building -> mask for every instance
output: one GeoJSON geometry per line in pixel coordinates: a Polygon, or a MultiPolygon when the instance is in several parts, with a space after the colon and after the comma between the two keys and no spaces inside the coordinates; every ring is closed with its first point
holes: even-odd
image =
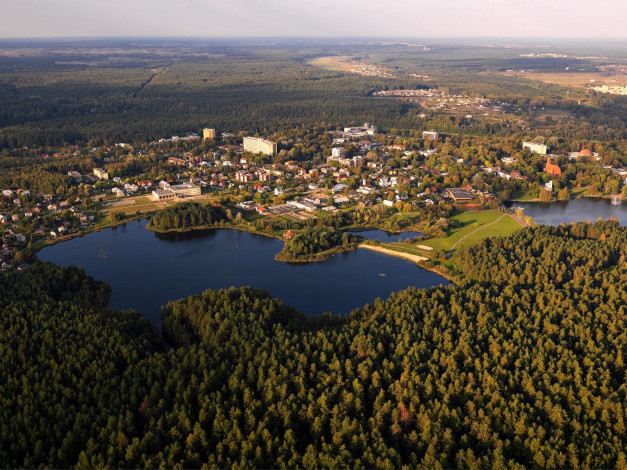
{"type": "Polygon", "coordinates": [[[422,136],[423,139],[431,140],[435,140],[439,138],[439,133],[435,131],[431,130],[433,131],[423,131],[422,136]]]}
{"type": "Polygon", "coordinates": [[[247,171],[244,171],[240,170],[235,173],[235,177],[236,181],[245,183],[252,182],[254,178],[252,174],[247,171]]]}
{"type": "Polygon", "coordinates": [[[459,201],[469,201],[473,199],[474,195],[468,192],[461,189],[455,188],[447,188],[447,192],[448,192],[451,198],[453,198],[456,202],[459,201]]]}
{"type": "Polygon", "coordinates": [[[253,137],[244,137],[243,146],[244,146],[244,150],[253,153],[261,153],[272,156],[276,155],[277,151],[277,144],[271,141],[259,138],[253,137]]]}
{"type": "Polygon", "coordinates": [[[345,154],[345,149],[342,147],[334,147],[332,150],[332,154],[331,156],[335,158],[344,158],[345,154]]]}
{"type": "Polygon", "coordinates": [[[201,188],[193,183],[188,182],[171,185],[164,181],[160,181],[159,188],[152,191],[152,197],[156,200],[166,200],[196,196],[201,195],[201,188]]]}
{"type": "Polygon", "coordinates": [[[163,200],[167,200],[176,198],[176,193],[170,189],[156,189],[152,191],[152,197],[156,200],[158,201],[163,200]]]}
{"type": "Polygon", "coordinates": [[[551,156],[547,157],[547,162],[544,169],[544,172],[552,176],[557,177],[561,176],[561,168],[557,165],[551,163],[551,158],[549,157],[551,156]]]}
{"type": "Polygon", "coordinates": [[[101,180],[107,180],[109,179],[109,175],[108,172],[101,168],[95,168],[93,171],[94,175],[100,179],[101,180]]]}
{"type": "Polygon", "coordinates": [[[366,122],[363,127],[344,127],[344,137],[360,137],[373,136],[377,132],[377,128],[370,124],[371,123],[366,122]]]}
{"type": "Polygon", "coordinates": [[[76,171],[69,171],[68,173],[68,177],[69,175],[75,183],[79,183],[82,181],[82,177],[80,173],[76,171]]]}
{"type": "Polygon", "coordinates": [[[522,147],[523,145],[523,149],[526,148],[533,152],[543,155],[547,154],[549,150],[549,147],[543,144],[540,144],[532,142],[523,142],[522,147]]]}
{"type": "Polygon", "coordinates": [[[212,128],[204,128],[203,131],[203,140],[210,139],[215,139],[216,135],[216,130],[212,128]]]}
{"type": "Polygon", "coordinates": [[[170,185],[170,190],[174,191],[177,197],[181,198],[188,197],[197,196],[201,195],[201,188],[195,184],[190,182],[181,183],[176,185],[170,185]]]}

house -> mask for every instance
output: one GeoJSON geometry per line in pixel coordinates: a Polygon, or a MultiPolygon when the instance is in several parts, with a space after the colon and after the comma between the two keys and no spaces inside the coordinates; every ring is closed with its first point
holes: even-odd
{"type": "Polygon", "coordinates": [[[290,230],[289,230],[284,233],[283,234],[283,238],[287,239],[285,240],[290,240],[295,237],[296,234],[290,230]]]}

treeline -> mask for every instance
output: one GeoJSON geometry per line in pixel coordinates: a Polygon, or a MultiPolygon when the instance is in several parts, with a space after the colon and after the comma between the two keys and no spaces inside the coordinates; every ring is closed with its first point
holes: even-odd
{"type": "Polygon", "coordinates": [[[204,205],[192,202],[183,202],[158,211],[151,219],[147,225],[147,228],[158,232],[163,232],[181,230],[197,227],[210,227],[222,221],[226,220],[226,215],[223,208],[209,204],[204,205]]]}
{"type": "Polygon", "coordinates": [[[3,296],[0,467],[33,466],[78,467],[626,468],[627,229],[614,222],[528,228],[460,251],[455,267],[469,273],[458,287],[406,289],[342,317],[306,318],[265,293],[249,288],[208,291],[192,298],[171,302],[163,310],[164,331],[174,348],[164,354],[149,340],[139,347],[138,338],[147,337],[136,315],[92,308],[84,320],[74,315],[73,308],[83,315],[91,298],[75,294],[100,288],[74,275],[54,276],[36,265],[30,273],[10,275],[0,292],[15,290],[7,304],[3,296]],[[61,279],[50,287],[37,287],[31,301],[24,299],[31,287],[48,284],[38,277],[61,279]],[[37,289],[52,289],[56,297],[39,294],[37,289]],[[85,334],[76,334],[77,325],[84,325],[85,334]]]}

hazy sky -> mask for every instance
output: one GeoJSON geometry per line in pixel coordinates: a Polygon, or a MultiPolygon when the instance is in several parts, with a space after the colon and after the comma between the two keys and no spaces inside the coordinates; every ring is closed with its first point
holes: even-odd
{"type": "Polygon", "coordinates": [[[372,36],[405,37],[455,36],[576,37],[627,37],[627,0],[345,0],[0,0],[0,37],[119,36],[274,36],[372,36]]]}

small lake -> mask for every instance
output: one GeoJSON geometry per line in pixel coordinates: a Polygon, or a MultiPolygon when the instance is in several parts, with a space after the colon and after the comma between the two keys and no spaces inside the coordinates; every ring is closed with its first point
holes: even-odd
{"type": "Polygon", "coordinates": [[[580,198],[567,201],[562,201],[549,203],[529,202],[508,202],[504,205],[509,208],[513,208],[520,207],[524,209],[525,215],[531,216],[535,223],[556,226],[564,223],[590,221],[594,222],[600,217],[604,219],[611,217],[618,219],[621,225],[627,225],[627,201],[619,201],[618,205],[613,205],[610,199],[594,198],[580,198]]]}
{"type": "Polygon", "coordinates": [[[409,238],[413,240],[416,237],[422,236],[423,234],[419,232],[412,232],[392,233],[381,230],[368,230],[364,231],[352,231],[348,233],[352,235],[357,235],[363,237],[367,239],[379,241],[384,242],[397,242],[400,237],[403,241],[409,238]]]}
{"type": "Polygon", "coordinates": [[[418,267],[414,262],[363,249],[339,255],[320,263],[289,264],[275,261],[272,257],[282,249],[283,244],[281,240],[230,229],[221,229],[180,234],[157,235],[145,228],[147,219],[93,233],[42,249],[38,254],[39,259],[63,266],[82,266],[88,274],[99,280],[108,282],[112,288],[111,307],[120,309],[133,308],[160,327],[160,307],[169,301],[196,294],[208,289],[248,286],[263,289],[309,315],[314,315],[326,312],[344,314],[373,301],[378,297],[385,299],[393,292],[412,286],[421,288],[450,284],[444,277],[418,267]]]}

